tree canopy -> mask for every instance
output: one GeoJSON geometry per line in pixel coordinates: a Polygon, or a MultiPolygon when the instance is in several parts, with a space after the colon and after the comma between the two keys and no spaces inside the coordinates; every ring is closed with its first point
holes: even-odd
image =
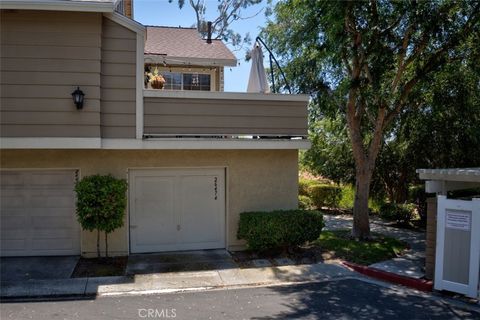
{"type": "Polygon", "coordinates": [[[273,18],[264,30],[264,37],[279,57],[294,90],[313,95],[312,114],[318,118],[327,117],[340,119],[346,126],[355,167],[355,194],[353,236],[360,239],[369,237],[368,198],[372,179],[378,156],[384,141],[388,141],[395,133],[394,128],[400,125],[398,119],[405,115],[420,112],[428,113],[427,102],[431,81],[451,64],[456,62],[463,63],[479,54],[480,28],[480,2],[466,1],[366,1],[284,0],[275,5],[273,18]]]}
{"type": "MultiPolygon", "coordinates": [[[[217,16],[212,21],[212,37],[215,39],[220,39],[230,44],[235,47],[239,47],[244,43],[251,43],[250,35],[248,33],[243,35],[233,29],[232,25],[236,21],[243,19],[248,19],[248,17],[244,16],[243,11],[249,7],[256,5],[262,2],[262,0],[217,0],[217,16]]],[[[207,4],[205,0],[188,0],[189,6],[194,10],[196,18],[195,26],[199,32],[206,36],[207,33],[207,20],[206,16],[207,8],[207,4]]],[[[181,10],[185,5],[185,0],[178,0],[178,5],[181,10]]],[[[170,4],[174,0],[169,0],[170,4]]],[[[261,12],[261,8],[257,13],[257,14],[261,12]]],[[[271,2],[271,0],[267,0],[267,2],[271,2]]]]}

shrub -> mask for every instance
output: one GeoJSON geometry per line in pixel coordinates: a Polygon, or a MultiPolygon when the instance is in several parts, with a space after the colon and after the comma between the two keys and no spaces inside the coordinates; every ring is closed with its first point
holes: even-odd
{"type": "Polygon", "coordinates": [[[342,191],[340,187],[333,185],[329,185],[323,184],[321,185],[314,185],[309,188],[310,196],[312,200],[314,205],[318,208],[324,207],[333,207],[335,208],[339,206],[339,202],[342,195],[342,191]]]}
{"type": "Polygon", "coordinates": [[[299,195],[298,202],[299,209],[311,209],[313,206],[313,202],[311,198],[305,195],[299,195]]]}
{"type": "Polygon", "coordinates": [[[312,180],[301,178],[299,180],[299,195],[308,196],[310,196],[310,188],[313,186],[318,185],[321,183],[315,180],[312,180]]]}
{"type": "Polygon", "coordinates": [[[352,209],[354,204],[355,192],[355,188],[354,190],[353,186],[348,184],[349,185],[342,185],[341,188],[341,195],[340,199],[338,203],[338,206],[343,209],[352,209]]]}
{"type": "Polygon", "coordinates": [[[294,210],[286,211],[258,212],[245,212],[240,214],[239,229],[238,227],[237,238],[246,240],[248,248],[254,250],[263,250],[282,247],[298,246],[303,244],[308,241],[313,241],[319,238],[322,229],[324,225],[322,214],[318,211],[294,210]]]}
{"type": "Polygon", "coordinates": [[[407,224],[415,217],[417,206],[411,203],[403,204],[390,203],[386,203],[381,206],[380,211],[380,216],[384,219],[392,221],[396,221],[402,224],[407,224]]]}
{"type": "Polygon", "coordinates": [[[426,223],[427,207],[427,202],[426,202],[428,195],[425,191],[425,186],[423,185],[414,185],[409,187],[408,194],[408,201],[417,205],[417,207],[418,213],[421,219],[424,224],[426,223]]]}
{"type": "Polygon", "coordinates": [[[90,231],[97,230],[97,254],[100,258],[100,231],[105,232],[105,243],[106,255],[108,258],[108,234],[123,225],[123,221],[126,205],[126,198],[127,184],[124,179],[117,179],[110,175],[94,175],[85,177],[75,185],[75,189],[77,196],[77,205],[76,203],[77,218],[83,229],[90,231]]]}

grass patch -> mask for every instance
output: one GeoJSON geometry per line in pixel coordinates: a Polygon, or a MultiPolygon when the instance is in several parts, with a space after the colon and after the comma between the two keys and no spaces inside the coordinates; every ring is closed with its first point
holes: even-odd
{"type": "Polygon", "coordinates": [[[340,259],[359,264],[368,265],[393,258],[399,256],[402,252],[408,248],[407,244],[399,240],[376,233],[372,233],[373,240],[362,242],[350,239],[350,230],[336,230],[334,231],[322,231],[319,239],[314,242],[314,245],[318,246],[327,258],[334,259],[340,259]]]}

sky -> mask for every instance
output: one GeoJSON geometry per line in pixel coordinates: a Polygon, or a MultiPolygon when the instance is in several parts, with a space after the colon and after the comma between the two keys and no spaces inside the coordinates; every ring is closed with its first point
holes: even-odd
{"type": "MultiPolygon", "coordinates": [[[[171,3],[166,0],[134,0],[134,19],[144,25],[148,25],[192,27],[196,21],[194,10],[189,5],[187,0],[185,1],[185,5],[180,11],[176,0],[171,3]]],[[[231,48],[239,63],[238,67],[225,67],[225,91],[232,92],[246,92],[251,62],[245,62],[245,48],[239,51],[235,51],[231,48]]],[[[235,21],[230,27],[244,36],[248,31],[253,40],[259,34],[260,30],[266,23],[266,19],[264,13],[264,9],[265,4],[259,4],[248,8],[242,12],[242,16],[246,17],[255,16],[249,19],[235,21]],[[259,10],[263,10],[258,15],[254,16],[259,10]]],[[[207,9],[206,16],[207,20],[213,20],[216,16],[216,12],[217,0],[206,0],[207,9]]]]}

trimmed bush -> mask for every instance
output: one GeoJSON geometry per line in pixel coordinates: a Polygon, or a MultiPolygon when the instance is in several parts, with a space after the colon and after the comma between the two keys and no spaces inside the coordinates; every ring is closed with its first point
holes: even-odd
{"type": "Polygon", "coordinates": [[[411,203],[403,204],[390,203],[386,203],[381,206],[380,211],[380,217],[384,219],[392,221],[396,221],[402,224],[407,224],[415,217],[417,206],[411,203]]]}
{"type": "Polygon", "coordinates": [[[100,231],[105,232],[105,254],[108,258],[108,234],[123,226],[127,200],[126,193],[128,187],[127,182],[123,179],[118,179],[110,175],[92,175],[84,177],[81,181],[76,183],[75,190],[77,197],[76,207],[77,219],[84,230],[92,231],[97,230],[97,256],[100,257],[100,231]]]}
{"type": "Polygon", "coordinates": [[[309,190],[310,196],[312,200],[314,205],[318,208],[324,207],[328,207],[337,208],[339,205],[340,200],[342,196],[342,190],[339,186],[322,184],[320,185],[315,185],[310,187],[309,190]]]}
{"type": "Polygon", "coordinates": [[[300,180],[299,178],[299,195],[308,196],[310,196],[310,188],[313,186],[321,184],[321,183],[315,180],[310,180],[301,178],[300,180]]]}
{"type": "Polygon", "coordinates": [[[321,231],[324,226],[322,214],[318,211],[296,210],[290,210],[286,211],[258,212],[245,212],[240,214],[239,229],[238,227],[237,238],[246,240],[248,248],[254,250],[265,250],[275,248],[297,246],[301,245],[309,241],[313,241],[319,238],[321,231]]]}
{"type": "Polygon", "coordinates": [[[299,195],[298,201],[299,201],[298,205],[299,209],[311,209],[313,206],[313,201],[307,196],[303,195],[299,195]]]}

